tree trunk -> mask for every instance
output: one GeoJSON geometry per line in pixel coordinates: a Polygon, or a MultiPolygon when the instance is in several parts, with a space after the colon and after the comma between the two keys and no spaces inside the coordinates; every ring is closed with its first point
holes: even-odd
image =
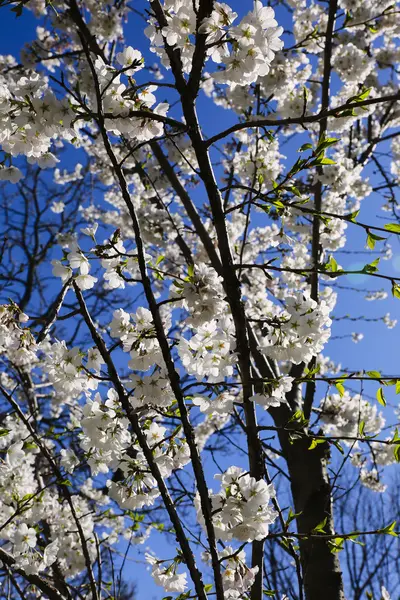
{"type": "MultiPolygon", "coordinates": [[[[310,533],[313,528],[327,519],[324,531],[330,534],[334,533],[333,520],[333,510],[330,485],[326,467],[330,457],[330,452],[327,444],[319,444],[314,450],[309,450],[310,439],[306,437],[297,438],[290,444],[286,432],[282,433],[286,440],[281,440],[288,466],[295,512],[300,514],[297,518],[298,533],[310,533]]],[[[344,600],[342,575],[337,553],[332,553],[326,540],[314,537],[307,540],[300,540],[300,556],[301,560],[305,595],[307,600],[344,600]]]]}
{"type": "MultiPolygon", "coordinates": [[[[301,385],[296,385],[287,396],[288,404],[283,404],[278,408],[270,408],[270,413],[277,428],[282,452],[287,463],[295,513],[300,513],[297,519],[297,533],[310,534],[312,530],[326,519],[324,531],[329,534],[334,534],[333,511],[331,489],[326,467],[330,459],[330,450],[328,443],[318,444],[315,449],[309,450],[311,439],[306,435],[307,430],[301,427],[301,435],[296,435],[296,429],[290,421],[294,411],[302,402],[301,385]]],[[[306,600],[345,600],[342,576],[338,555],[332,552],[326,540],[314,538],[299,541],[303,583],[306,600]]],[[[251,334],[250,342],[255,365],[259,375],[264,378],[275,376],[273,364],[260,353],[255,336],[251,334]]],[[[295,370],[292,375],[299,376],[295,370]]]]}

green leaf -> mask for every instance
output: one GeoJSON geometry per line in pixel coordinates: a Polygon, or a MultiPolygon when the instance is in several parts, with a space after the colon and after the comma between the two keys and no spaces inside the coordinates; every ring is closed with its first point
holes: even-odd
{"type": "Polygon", "coordinates": [[[298,513],[293,512],[291,508],[289,508],[288,517],[285,524],[286,529],[288,528],[289,524],[299,516],[302,514],[302,510],[298,513]]]}
{"type": "Polygon", "coordinates": [[[279,209],[284,209],[285,207],[285,206],[281,200],[271,200],[271,202],[273,205],[275,207],[279,209]]]}
{"type": "Polygon", "coordinates": [[[381,241],[387,239],[370,232],[368,232],[367,239],[367,244],[368,248],[373,249],[375,248],[376,241],[381,241]]]}
{"type": "Polygon", "coordinates": [[[400,438],[397,426],[395,429],[394,435],[391,441],[392,443],[399,442],[400,442],[400,438]]]}
{"type": "Polygon", "coordinates": [[[289,189],[293,192],[293,194],[296,196],[300,198],[302,197],[300,191],[296,188],[298,187],[293,186],[289,189]]]}
{"type": "Polygon", "coordinates": [[[359,94],[358,99],[358,101],[362,101],[367,99],[369,96],[372,88],[367,88],[363,93],[359,94]]]}
{"type": "Polygon", "coordinates": [[[399,433],[397,428],[396,427],[394,434],[393,439],[392,437],[391,443],[395,444],[394,451],[394,457],[397,462],[400,462],[400,438],[399,433]]]}
{"type": "MultiPolygon", "coordinates": [[[[305,159],[303,159],[299,158],[296,162],[291,168],[287,176],[291,176],[297,173],[302,170],[305,165],[309,162],[305,159]]],[[[277,184],[273,180],[272,184],[274,189],[279,185],[277,184]]]]}
{"type": "Polygon", "coordinates": [[[336,440],[332,440],[332,442],[331,442],[339,451],[343,456],[344,454],[344,450],[340,443],[336,440]]]}
{"type": "Polygon", "coordinates": [[[366,88],[359,94],[351,97],[347,100],[346,104],[351,104],[361,102],[367,99],[370,93],[372,88],[366,88]]]}
{"type": "Polygon", "coordinates": [[[2,437],[8,435],[8,432],[9,434],[11,430],[7,429],[0,429],[0,437],[2,437]]]}
{"type": "Polygon", "coordinates": [[[376,397],[378,401],[382,406],[386,406],[386,402],[383,390],[383,388],[379,388],[376,394],[376,397]]]}
{"type": "Polygon", "coordinates": [[[272,132],[268,130],[266,130],[265,133],[266,136],[270,142],[273,142],[274,140],[274,136],[273,132],[272,132]]]}
{"type": "Polygon", "coordinates": [[[345,541],[345,538],[341,537],[337,537],[328,542],[330,549],[332,553],[337,553],[343,550],[345,541]]]}
{"type": "Polygon", "coordinates": [[[329,158],[325,157],[321,159],[319,164],[324,165],[335,165],[336,163],[335,161],[329,158]]]}
{"type": "Polygon", "coordinates": [[[304,373],[305,377],[309,378],[311,379],[315,374],[319,373],[319,372],[321,368],[321,364],[316,365],[313,369],[308,369],[308,367],[305,368],[304,373]]]}
{"type": "Polygon", "coordinates": [[[345,392],[345,389],[342,382],[341,381],[337,381],[336,383],[335,381],[335,386],[337,390],[339,393],[340,397],[344,397],[343,396],[345,392]]]}
{"type": "Polygon", "coordinates": [[[35,443],[31,442],[24,442],[23,447],[24,450],[32,450],[37,449],[37,445],[35,443]]]}
{"type": "Polygon", "coordinates": [[[159,280],[163,281],[165,278],[161,271],[155,270],[154,271],[154,277],[158,280],[159,280]]]}
{"type": "Polygon", "coordinates": [[[352,19],[353,21],[353,18],[350,12],[348,10],[346,13],[345,20],[343,25],[346,26],[352,19]]]}
{"type": "Polygon", "coordinates": [[[327,516],[326,518],[312,529],[312,533],[326,533],[324,529],[325,526],[327,522],[327,516]]]}
{"type": "Polygon", "coordinates": [[[361,210],[357,210],[353,212],[347,215],[346,214],[346,219],[347,219],[353,222],[357,222],[355,220],[358,215],[360,211],[361,210]]]}
{"type": "Polygon", "coordinates": [[[318,439],[314,438],[311,443],[308,449],[308,450],[312,450],[316,448],[319,444],[323,444],[327,441],[324,439],[318,439]]]}
{"type": "Polygon", "coordinates": [[[331,218],[329,218],[321,214],[318,214],[318,216],[320,219],[326,226],[330,224],[331,218]]]}
{"type": "Polygon", "coordinates": [[[315,151],[315,155],[318,156],[322,153],[329,147],[336,144],[339,140],[340,139],[334,138],[321,138],[323,139],[319,142],[315,151]]]}
{"type": "Polygon", "coordinates": [[[367,244],[368,248],[373,249],[375,248],[376,241],[374,239],[370,234],[368,234],[367,239],[367,244]]]}
{"type": "Polygon", "coordinates": [[[276,595],[276,591],[273,590],[263,589],[263,595],[271,597],[276,595]]]}
{"type": "Polygon", "coordinates": [[[311,143],[305,143],[307,144],[303,144],[299,149],[298,152],[302,152],[309,149],[312,149],[313,147],[311,143]]]}
{"type": "Polygon", "coordinates": [[[58,481],[57,483],[60,485],[66,486],[67,487],[71,487],[72,485],[70,480],[69,479],[65,479],[65,480],[58,481]]]}
{"type": "Polygon", "coordinates": [[[30,493],[32,494],[27,494],[23,496],[20,500],[20,503],[25,503],[30,501],[34,496],[34,494],[30,493]]]}
{"type": "Polygon", "coordinates": [[[360,437],[362,437],[364,434],[365,427],[365,423],[366,422],[362,421],[359,423],[358,432],[360,437]]]}
{"type": "Polygon", "coordinates": [[[365,544],[357,539],[357,538],[360,534],[358,532],[353,535],[352,535],[347,538],[348,540],[349,541],[358,545],[364,546],[365,544]]]}
{"type": "Polygon", "coordinates": [[[398,394],[400,393],[400,380],[397,380],[396,383],[395,393],[398,394]]]}
{"type": "Polygon", "coordinates": [[[366,374],[370,377],[376,379],[382,378],[381,377],[381,373],[377,371],[366,371],[366,374]]]}
{"type": "Polygon", "coordinates": [[[400,224],[394,223],[384,224],[384,229],[390,232],[396,233],[400,233],[400,224]]]}
{"type": "Polygon", "coordinates": [[[369,264],[370,267],[372,267],[376,268],[378,265],[380,261],[380,258],[378,258],[376,259],[369,264]]]}
{"type": "Polygon", "coordinates": [[[338,270],[338,266],[337,262],[333,256],[332,255],[329,257],[329,261],[327,262],[325,266],[326,270],[327,270],[331,272],[337,272],[338,270]]]}
{"type": "Polygon", "coordinates": [[[310,201],[310,197],[307,197],[297,202],[293,203],[296,206],[298,206],[306,204],[310,201]]]}
{"type": "Polygon", "coordinates": [[[326,157],[319,157],[312,161],[309,165],[309,167],[319,166],[324,165],[332,165],[336,164],[336,162],[326,157]]]}
{"type": "Polygon", "coordinates": [[[374,273],[378,271],[378,266],[380,259],[378,258],[376,259],[370,263],[364,266],[362,270],[365,273],[374,273]]]}
{"type": "Polygon", "coordinates": [[[371,33],[377,33],[378,31],[378,29],[372,25],[368,23],[366,23],[366,27],[368,28],[371,33]]]}
{"type": "Polygon", "coordinates": [[[290,418],[287,423],[294,423],[294,422],[300,425],[300,426],[304,426],[307,425],[308,421],[305,417],[303,411],[299,410],[297,410],[290,418]]]}
{"type": "Polygon", "coordinates": [[[377,533],[390,535],[394,537],[398,537],[398,534],[394,529],[396,525],[396,521],[394,521],[387,526],[381,529],[377,530],[377,533]]]}
{"type": "MultiPolygon", "coordinates": [[[[392,293],[393,297],[400,299],[400,285],[394,282],[392,284],[392,293]]],[[[396,393],[398,393],[397,391],[396,393]]]]}
{"type": "Polygon", "coordinates": [[[206,593],[211,591],[213,588],[213,584],[206,584],[204,587],[204,589],[206,593]]]}
{"type": "Polygon", "coordinates": [[[395,446],[393,450],[393,454],[396,461],[396,462],[400,462],[400,440],[399,431],[396,426],[396,429],[394,430],[394,434],[392,439],[390,440],[395,446]]]}

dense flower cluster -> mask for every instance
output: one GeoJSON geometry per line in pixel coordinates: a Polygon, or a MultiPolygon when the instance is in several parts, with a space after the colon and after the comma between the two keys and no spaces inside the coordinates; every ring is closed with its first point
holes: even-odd
{"type": "MultiPolygon", "coordinates": [[[[268,484],[264,481],[258,481],[248,475],[242,468],[231,466],[224,474],[215,476],[221,483],[221,491],[211,496],[214,515],[213,522],[219,538],[225,541],[234,539],[244,542],[263,539],[268,535],[269,525],[275,521],[277,514],[270,504],[271,499],[276,495],[273,486],[268,484]]],[[[197,496],[195,501],[199,522],[203,521],[201,510],[199,504],[199,497],[197,496]]]]}
{"type": "Polygon", "coordinates": [[[364,430],[366,434],[371,433],[379,433],[385,425],[385,420],[376,405],[371,405],[368,401],[363,399],[360,395],[352,395],[346,390],[343,395],[337,394],[329,395],[321,401],[321,418],[324,424],[324,429],[328,435],[340,436],[351,438],[357,437],[359,429],[360,423],[364,422],[364,430]]]}
{"type": "Polygon", "coordinates": [[[227,318],[219,321],[214,320],[198,327],[196,333],[188,340],[182,338],[179,343],[179,354],[183,365],[189,374],[194,375],[199,381],[207,377],[207,382],[215,382],[223,380],[233,374],[233,367],[236,361],[236,357],[233,352],[235,345],[233,334],[233,328],[231,320],[227,318]]]}
{"type": "Polygon", "coordinates": [[[147,562],[152,566],[151,572],[152,576],[157,584],[163,587],[166,592],[184,592],[187,588],[187,577],[186,573],[177,573],[177,560],[169,564],[164,564],[169,561],[162,561],[158,560],[153,556],[147,553],[146,558],[147,562]]]}
{"type": "Polygon", "coordinates": [[[151,18],[146,33],[152,44],[152,49],[159,55],[164,66],[169,67],[169,60],[163,44],[164,40],[168,46],[180,48],[184,71],[190,72],[194,50],[195,35],[207,35],[207,42],[211,47],[207,55],[215,62],[223,65],[223,69],[213,74],[214,79],[227,84],[243,86],[253,83],[268,72],[275,53],[282,48],[283,42],[279,39],[283,31],[278,25],[272,8],[263,6],[262,2],[256,1],[253,8],[236,26],[232,25],[238,15],[225,3],[216,2],[210,17],[206,17],[196,30],[196,20],[195,5],[188,2],[183,3],[179,1],[168,2],[168,11],[166,15],[167,25],[161,28],[157,27],[156,19],[151,18]]]}
{"type": "Polygon", "coordinates": [[[261,349],[268,355],[277,359],[290,361],[297,364],[303,361],[308,362],[314,356],[320,353],[330,336],[331,319],[328,317],[330,310],[326,302],[322,300],[318,304],[309,296],[299,293],[286,299],[286,309],[276,320],[265,326],[264,334],[261,340],[261,349]]]}

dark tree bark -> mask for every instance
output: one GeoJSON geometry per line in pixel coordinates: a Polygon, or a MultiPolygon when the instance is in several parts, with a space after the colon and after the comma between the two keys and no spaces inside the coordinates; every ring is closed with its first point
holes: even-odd
{"type": "MultiPolygon", "coordinates": [[[[330,534],[334,534],[333,515],[333,507],[330,482],[328,478],[326,466],[330,458],[330,452],[327,443],[319,444],[314,450],[309,450],[310,440],[306,437],[301,437],[290,443],[287,438],[281,442],[285,450],[287,463],[291,481],[291,487],[295,512],[300,513],[297,519],[298,532],[307,533],[326,519],[325,532],[330,534]]],[[[307,600],[344,600],[342,574],[337,553],[332,552],[326,540],[313,538],[299,541],[305,593],[307,600]]]]}

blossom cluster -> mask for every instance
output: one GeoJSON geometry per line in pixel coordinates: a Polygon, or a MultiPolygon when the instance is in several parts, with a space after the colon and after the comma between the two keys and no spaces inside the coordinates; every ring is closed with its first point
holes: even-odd
{"type": "Polygon", "coordinates": [[[265,332],[260,341],[260,347],[265,354],[280,360],[286,360],[298,364],[303,361],[308,362],[315,356],[321,352],[330,335],[331,320],[329,316],[329,306],[323,299],[318,303],[308,295],[300,292],[294,296],[286,297],[285,310],[277,320],[265,325],[265,332]]]}
{"type": "MultiPolygon", "coordinates": [[[[213,511],[213,524],[219,538],[225,542],[234,539],[244,542],[264,539],[268,535],[269,527],[275,520],[278,515],[270,503],[276,494],[272,485],[268,485],[264,480],[257,480],[249,475],[242,468],[231,466],[224,474],[215,476],[221,483],[221,491],[211,496],[213,511]]],[[[198,520],[204,524],[203,518],[200,506],[199,496],[195,498],[198,520]]]]}
{"type": "Polygon", "coordinates": [[[215,80],[231,85],[249,85],[268,73],[270,64],[274,58],[275,52],[282,48],[283,43],[280,39],[283,29],[277,25],[273,9],[265,6],[258,0],[254,4],[254,8],[236,26],[232,25],[238,15],[225,3],[215,2],[211,16],[205,18],[197,29],[195,7],[193,3],[176,1],[168,3],[168,11],[166,15],[167,25],[160,28],[155,18],[151,17],[146,33],[150,40],[153,51],[159,55],[164,66],[169,68],[169,61],[164,45],[164,39],[168,46],[178,48],[180,52],[183,68],[186,73],[191,71],[196,36],[205,35],[210,48],[207,55],[216,63],[222,65],[222,69],[212,74],[215,80]]]}

